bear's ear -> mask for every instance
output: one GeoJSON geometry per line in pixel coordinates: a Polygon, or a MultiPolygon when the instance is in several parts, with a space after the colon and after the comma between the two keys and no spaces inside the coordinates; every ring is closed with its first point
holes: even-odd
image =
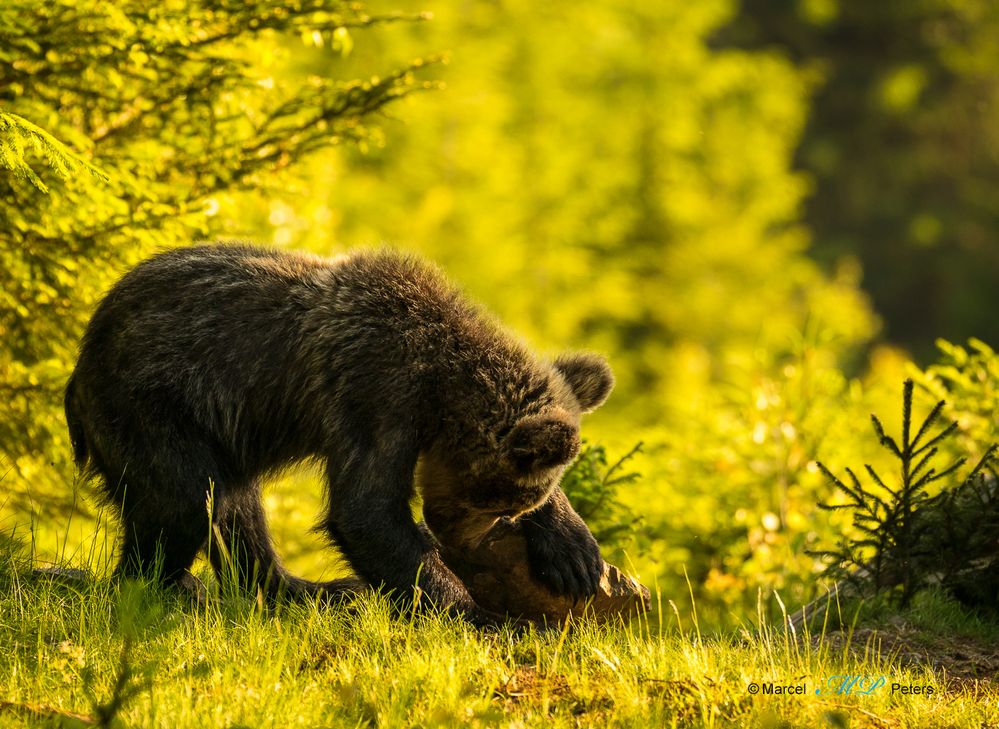
{"type": "Polygon", "coordinates": [[[614,385],[614,377],[608,364],[603,357],[590,353],[573,353],[560,356],[555,361],[554,366],[563,376],[572,390],[584,412],[591,412],[601,405],[607,398],[614,385]]]}
{"type": "Polygon", "coordinates": [[[571,424],[563,420],[549,416],[533,415],[521,419],[508,434],[504,442],[507,456],[519,473],[526,474],[569,463],[578,453],[580,445],[578,430],[571,424]]]}

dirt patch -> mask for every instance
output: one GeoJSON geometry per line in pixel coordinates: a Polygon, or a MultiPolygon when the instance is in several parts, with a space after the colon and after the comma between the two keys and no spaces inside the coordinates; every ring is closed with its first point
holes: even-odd
{"type": "Polygon", "coordinates": [[[529,703],[542,702],[547,694],[548,699],[554,702],[558,702],[572,693],[566,677],[558,673],[542,674],[530,666],[518,666],[501,685],[494,690],[494,696],[506,704],[529,703]]]}
{"type": "Polygon", "coordinates": [[[520,665],[493,692],[494,698],[505,713],[528,704],[538,707],[542,712],[550,714],[557,711],[572,714],[578,726],[600,725],[602,718],[609,717],[613,706],[613,701],[608,695],[601,695],[585,698],[575,693],[566,677],[557,673],[546,674],[539,672],[532,666],[520,665]]]}
{"type": "Polygon", "coordinates": [[[869,645],[881,655],[895,660],[902,666],[930,667],[941,679],[948,688],[967,690],[983,685],[999,685],[999,647],[993,642],[970,636],[934,636],[901,619],[896,619],[881,627],[856,629],[851,637],[844,633],[827,633],[822,640],[835,651],[845,649],[849,640],[849,649],[852,653],[862,655],[869,645]]]}

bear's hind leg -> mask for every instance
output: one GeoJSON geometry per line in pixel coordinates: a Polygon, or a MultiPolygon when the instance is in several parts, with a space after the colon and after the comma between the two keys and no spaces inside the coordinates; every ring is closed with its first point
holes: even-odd
{"type": "Polygon", "coordinates": [[[234,578],[239,586],[249,591],[259,590],[269,597],[309,598],[315,596],[334,598],[361,590],[365,585],[362,581],[346,579],[323,583],[317,583],[292,576],[284,567],[274,549],[267,525],[259,484],[253,481],[249,486],[229,490],[217,504],[214,532],[208,546],[209,557],[217,576],[221,580],[234,578]],[[222,544],[215,543],[220,539],[222,544]]]}
{"type": "Polygon", "coordinates": [[[194,502],[185,504],[174,503],[167,515],[158,509],[144,506],[141,500],[127,497],[123,499],[122,511],[123,541],[121,554],[116,574],[125,577],[158,577],[167,586],[183,586],[190,580],[188,571],[207,538],[209,524],[205,507],[194,502]]]}
{"type": "Polygon", "coordinates": [[[212,448],[194,435],[185,434],[182,428],[160,422],[118,431],[99,439],[100,446],[94,460],[103,477],[105,493],[109,501],[118,507],[123,534],[122,548],[116,575],[128,577],[136,576],[157,577],[165,584],[172,586],[187,586],[191,583],[188,570],[209,536],[210,523],[207,502],[214,482],[216,497],[223,489],[224,473],[212,448]]]}

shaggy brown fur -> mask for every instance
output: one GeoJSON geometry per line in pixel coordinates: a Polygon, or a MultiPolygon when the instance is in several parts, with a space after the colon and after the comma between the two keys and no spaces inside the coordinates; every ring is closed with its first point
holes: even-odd
{"type": "MultiPolygon", "coordinates": [[[[66,394],[66,414],[77,463],[100,476],[105,497],[120,510],[124,531],[121,574],[148,573],[159,555],[165,582],[180,582],[210,533],[205,499],[213,483],[212,516],[244,584],[274,593],[313,594],[347,589],[347,583],[315,584],[289,576],[273,551],[261,504],[260,485],[266,475],[297,461],[316,458],[325,465],[328,504],[322,525],[363,579],[405,596],[419,586],[425,601],[476,617],[477,609],[460,581],[444,566],[425,530],[413,522],[409,505],[419,458],[424,498],[442,510],[456,508],[481,514],[484,522],[525,513],[533,573],[560,593],[586,594],[595,591],[602,565],[596,543],[556,485],[578,448],[579,416],[603,403],[614,382],[605,361],[593,355],[570,355],[549,363],[541,361],[450,286],[436,269],[411,257],[389,252],[362,252],[331,260],[239,245],[216,245],[174,250],[141,263],[114,286],[91,319],[66,394]]],[[[220,550],[210,549],[213,565],[221,570],[220,550]]]]}

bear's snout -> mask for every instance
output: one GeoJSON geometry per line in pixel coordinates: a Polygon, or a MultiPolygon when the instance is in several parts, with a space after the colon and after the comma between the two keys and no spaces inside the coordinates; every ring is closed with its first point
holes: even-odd
{"type": "Polygon", "coordinates": [[[524,418],[512,429],[505,442],[507,457],[519,475],[529,475],[536,472],[568,464],[579,452],[580,444],[578,427],[564,419],[554,416],[537,415],[524,418]]]}

